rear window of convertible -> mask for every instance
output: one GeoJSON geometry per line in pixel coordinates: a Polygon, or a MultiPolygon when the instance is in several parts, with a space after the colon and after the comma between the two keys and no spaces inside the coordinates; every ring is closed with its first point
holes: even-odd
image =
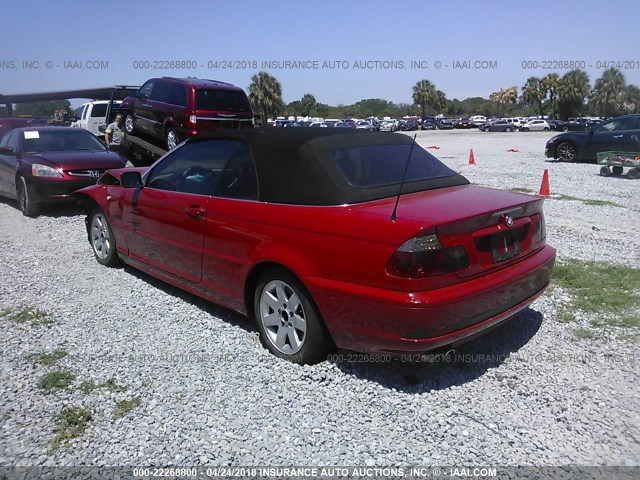
{"type": "Polygon", "coordinates": [[[396,145],[383,145],[351,147],[332,150],[329,155],[331,160],[335,163],[339,171],[350,185],[359,188],[366,188],[397,184],[401,183],[406,166],[405,182],[437,179],[457,175],[453,171],[418,145],[404,144],[396,145]]]}

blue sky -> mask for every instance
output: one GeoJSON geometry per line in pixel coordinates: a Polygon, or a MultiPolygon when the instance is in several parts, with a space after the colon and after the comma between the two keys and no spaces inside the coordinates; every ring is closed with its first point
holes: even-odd
{"type": "Polygon", "coordinates": [[[396,102],[411,102],[411,87],[420,79],[429,79],[450,98],[487,97],[491,92],[514,85],[520,88],[529,76],[541,76],[554,71],[562,74],[566,69],[523,68],[523,61],[583,61],[592,83],[603,71],[598,62],[631,61],[623,71],[628,83],[640,85],[640,2],[621,0],[608,4],[592,1],[531,0],[527,1],[420,1],[289,1],[273,2],[244,0],[237,2],[88,2],[72,0],[61,2],[27,1],[7,3],[3,8],[3,27],[0,31],[0,93],[17,93],[108,86],[114,84],[140,84],[154,76],[191,76],[229,81],[246,89],[263,61],[318,61],[318,70],[269,69],[282,84],[284,101],[291,102],[310,92],[318,101],[330,104],[349,104],[365,98],[382,98],[396,102]],[[181,61],[193,61],[197,68],[164,70],[134,68],[135,61],[181,61]],[[375,69],[354,69],[354,62],[377,61],[403,62],[405,68],[375,69]],[[83,66],[88,59],[108,62],[108,69],[65,68],[65,61],[80,61],[83,66]],[[497,68],[453,68],[454,62],[493,61],[497,68]],[[209,62],[233,62],[238,69],[209,68],[209,62]],[[346,69],[321,68],[324,62],[343,61],[346,69]],[[411,60],[426,61],[429,69],[411,69],[411,60]],[[38,61],[39,69],[23,69],[23,61],[38,61]]]}

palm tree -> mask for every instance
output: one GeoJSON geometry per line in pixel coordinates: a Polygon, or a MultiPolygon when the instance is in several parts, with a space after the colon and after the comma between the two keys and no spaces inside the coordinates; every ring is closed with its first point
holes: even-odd
{"type": "Polygon", "coordinates": [[[310,114],[310,112],[317,102],[314,96],[308,93],[302,97],[300,103],[304,116],[308,117],[310,114]]]}
{"type": "Polygon", "coordinates": [[[582,114],[584,107],[584,101],[590,90],[590,85],[588,75],[583,70],[575,69],[568,72],[560,79],[557,89],[557,97],[560,117],[565,120],[571,117],[575,117],[582,114]]]}
{"type": "Polygon", "coordinates": [[[282,110],[284,103],[282,97],[282,90],[280,82],[274,77],[265,71],[261,71],[251,77],[251,83],[248,88],[249,92],[248,96],[254,110],[260,112],[262,116],[262,125],[266,125],[268,116],[276,113],[282,110]]]}
{"type": "Polygon", "coordinates": [[[522,89],[522,96],[525,101],[530,105],[536,105],[538,108],[541,116],[545,115],[544,114],[543,109],[542,102],[546,95],[546,91],[544,86],[539,78],[535,77],[529,77],[526,82],[522,89]]]}
{"type": "Polygon", "coordinates": [[[594,113],[605,117],[609,117],[621,113],[624,109],[624,97],[626,86],[624,75],[617,68],[609,68],[603,72],[602,76],[596,80],[594,87],[589,97],[590,105],[593,105],[594,113]]]}
{"type": "Polygon", "coordinates": [[[634,85],[627,85],[624,96],[624,106],[627,113],[636,113],[640,112],[640,88],[634,85]]]}
{"type": "Polygon", "coordinates": [[[412,96],[414,104],[420,106],[422,110],[422,116],[426,116],[426,110],[427,106],[433,106],[437,100],[437,93],[434,84],[425,79],[418,82],[413,86],[413,92],[412,96]]]}
{"type": "Polygon", "coordinates": [[[560,81],[560,76],[556,73],[551,73],[540,79],[549,97],[550,102],[552,107],[552,114],[553,118],[556,118],[557,110],[557,92],[560,81]]]}
{"type": "Polygon", "coordinates": [[[517,93],[517,87],[513,86],[505,89],[501,89],[497,92],[493,92],[488,99],[496,104],[496,113],[498,116],[502,116],[504,112],[504,105],[509,104],[514,104],[516,101],[518,96],[517,93]]]}

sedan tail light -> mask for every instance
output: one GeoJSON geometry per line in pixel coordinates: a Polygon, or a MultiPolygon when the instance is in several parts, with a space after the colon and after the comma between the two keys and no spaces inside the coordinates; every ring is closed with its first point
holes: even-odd
{"type": "Polygon", "coordinates": [[[394,253],[387,263],[386,270],[389,275],[407,278],[422,278],[442,275],[465,269],[469,266],[469,262],[466,250],[461,246],[456,246],[444,248],[435,234],[429,234],[412,238],[401,245],[394,253]]]}

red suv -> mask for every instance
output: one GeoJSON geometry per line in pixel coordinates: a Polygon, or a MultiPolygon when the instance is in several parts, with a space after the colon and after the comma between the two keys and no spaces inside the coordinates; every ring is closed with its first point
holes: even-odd
{"type": "Polygon", "coordinates": [[[246,94],[241,88],[225,82],[192,78],[180,78],[163,77],[150,79],[141,86],[135,95],[125,98],[120,109],[125,113],[125,130],[130,134],[137,131],[158,139],[162,139],[167,149],[171,150],[182,141],[204,132],[217,130],[247,128],[253,127],[253,114],[246,94]]]}

